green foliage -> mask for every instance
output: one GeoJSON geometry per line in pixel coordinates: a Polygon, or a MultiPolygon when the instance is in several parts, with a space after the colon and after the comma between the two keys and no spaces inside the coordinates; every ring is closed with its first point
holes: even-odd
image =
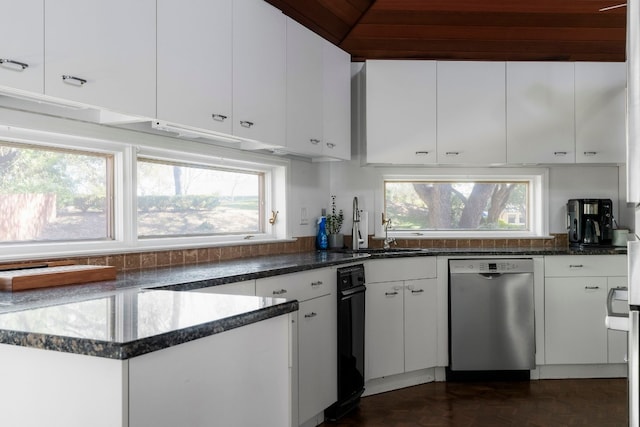
{"type": "Polygon", "coordinates": [[[328,234],[337,234],[340,232],[344,219],[343,210],[341,209],[338,211],[336,207],[335,200],[336,196],[332,196],[331,212],[326,219],[326,229],[328,234]]]}
{"type": "Polygon", "coordinates": [[[175,196],[138,196],[138,210],[142,212],[148,212],[152,211],[161,212],[179,212],[205,210],[210,210],[220,205],[220,200],[217,196],[203,195],[179,195],[175,196]]]}

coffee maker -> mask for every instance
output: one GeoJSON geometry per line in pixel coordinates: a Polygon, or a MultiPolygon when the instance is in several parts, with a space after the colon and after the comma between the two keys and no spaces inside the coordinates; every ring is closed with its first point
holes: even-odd
{"type": "Polygon", "coordinates": [[[567,220],[568,238],[570,246],[608,246],[612,244],[613,224],[612,200],[608,199],[572,199],[567,202],[567,220]]]}

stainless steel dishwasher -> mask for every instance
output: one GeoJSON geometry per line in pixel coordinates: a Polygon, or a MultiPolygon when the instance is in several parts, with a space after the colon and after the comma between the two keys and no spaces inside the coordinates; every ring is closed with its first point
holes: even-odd
{"type": "Polygon", "coordinates": [[[529,379],[530,370],[535,368],[534,284],[532,259],[463,259],[465,260],[449,260],[449,366],[447,370],[447,380],[478,379],[529,379]]]}

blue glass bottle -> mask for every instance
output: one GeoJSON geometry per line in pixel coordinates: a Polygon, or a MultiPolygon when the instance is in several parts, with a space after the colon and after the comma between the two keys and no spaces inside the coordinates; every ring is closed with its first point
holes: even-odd
{"type": "Polygon", "coordinates": [[[328,238],[326,230],[326,217],[322,216],[318,218],[318,231],[316,241],[316,245],[317,249],[322,250],[326,250],[328,247],[328,238]]]}

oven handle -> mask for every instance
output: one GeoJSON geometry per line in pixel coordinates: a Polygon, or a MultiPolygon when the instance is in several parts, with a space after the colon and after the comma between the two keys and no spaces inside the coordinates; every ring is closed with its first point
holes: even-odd
{"type": "Polygon", "coordinates": [[[363,293],[366,291],[366,286],[362,285],[363,286],[359,286],[340,291],[340,298],[344,299],[352,296],[356,294],[363,293]]]}

